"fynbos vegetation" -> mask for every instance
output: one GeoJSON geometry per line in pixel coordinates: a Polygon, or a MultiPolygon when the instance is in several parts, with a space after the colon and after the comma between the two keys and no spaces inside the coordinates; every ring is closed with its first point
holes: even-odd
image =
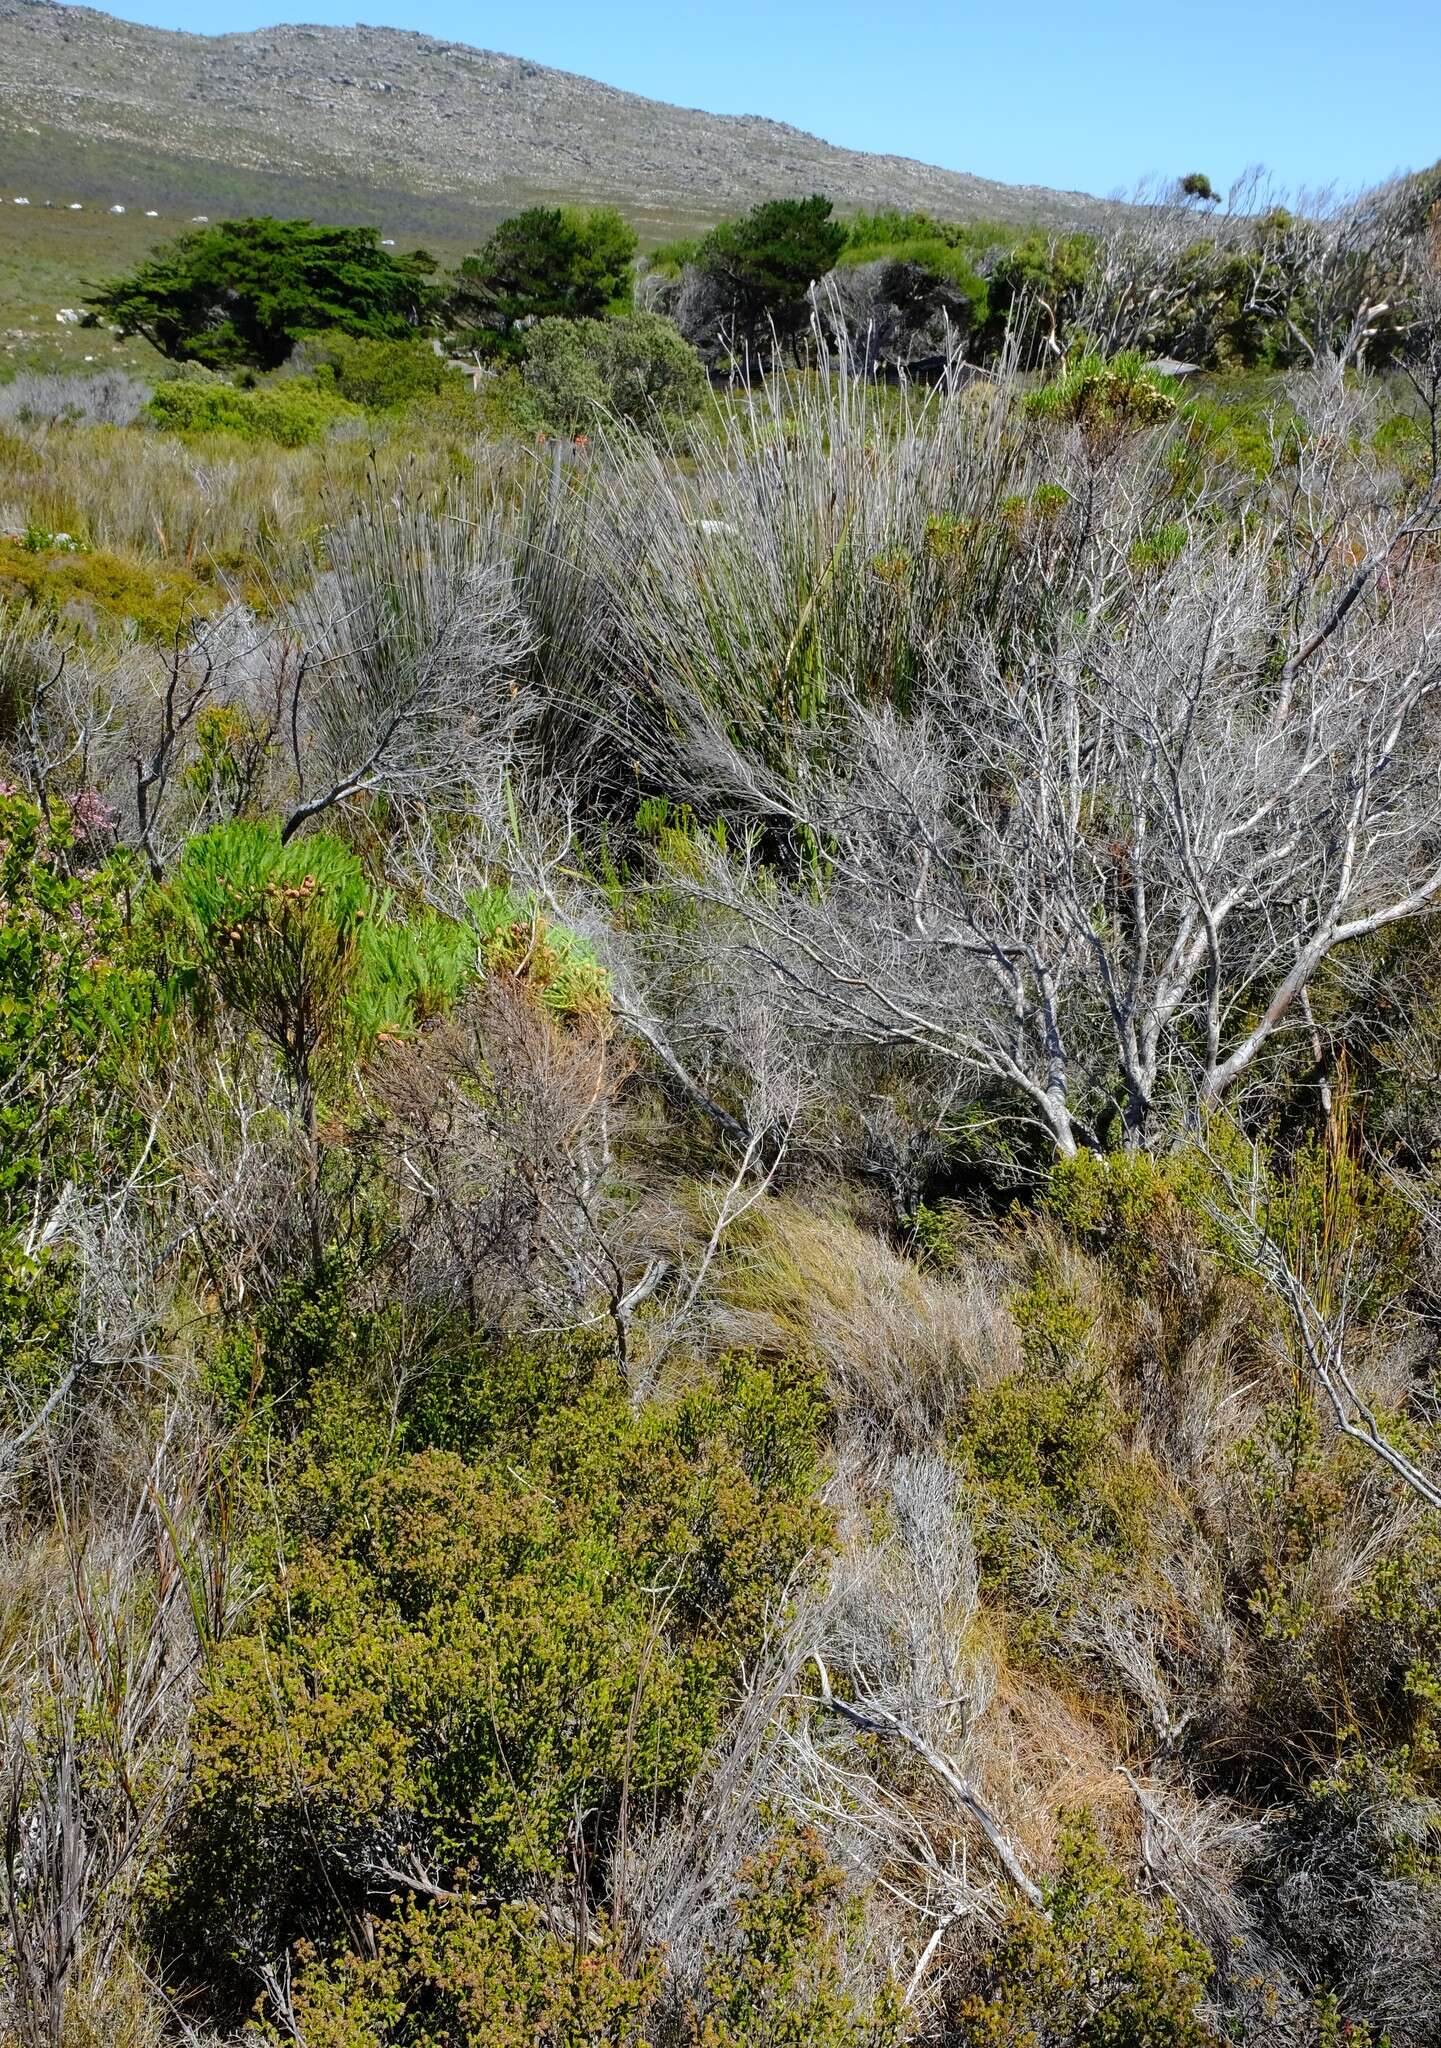
{"type": "Polygon", "coordinates": [[[521,2048],[1221,2048],[1428,2048],[1441,2034],[1441,1202],[1435,1084],[1441,1053],[1441,252],[1433,177],[1336,205],[1223,209],[1200,173],[1082,239],[781,199],[635,268],[632,232],[608,210],[520,212],[448,274],[363,232],[264,219],[207,226],[98,292],[96,308],[157,342],[149,379],[21,379],[0,390],[0,2032],[4,2048],[521,2048]]]}

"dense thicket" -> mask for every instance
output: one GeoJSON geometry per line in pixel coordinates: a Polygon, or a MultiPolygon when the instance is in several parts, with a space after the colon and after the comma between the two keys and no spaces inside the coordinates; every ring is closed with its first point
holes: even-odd
{"type": "Polygon", "coordinates": [[[1441,1449],[1436,1078],[1441,1061],[1441,473],[1436,456],[1436,229],[1409,192],[1254,230],[1295,264],[1281,313],[1298,367],[1184,389],[1146,357],[1170,245],[985,248],[908,221],[856,225],[852,267],[935,263],[977,349],[1011,284],[994,374],[889,388],[832,299],[790,337],[798,364],[717,395],[657,316],[537,323],[528,363],[471,389],[423,345],[329,328],[267,382],[23,387],[0,413],[0,751],[0,2039],[10,2048],[300,2042],[306,2048],[772,2048],[1429,2047],[1441,2030],[1441,1449]]]}

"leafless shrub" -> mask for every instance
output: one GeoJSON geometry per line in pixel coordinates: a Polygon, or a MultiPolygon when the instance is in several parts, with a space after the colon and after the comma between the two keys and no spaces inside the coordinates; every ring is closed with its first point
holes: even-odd
{"type": "Polygon", "coordinates": [[[563,1028],[517,982],[493,975],[454,1018],[437,1024],[412,1046],[393,1046],[375,1065],[365,1086],[377,1118],[376,1137],[405,1217],[407,1285],[414,1296],[462,1311],[472,1328],[505,1328],[524,1311],[554,1326],[572,1327],[597,1317],[610,1318],[624,1344],[628,1272],[626,1216],[615,1153],[618,1090],[629,1064],[603,1014],[563,1028]]]}
{"type": "Polygon", "coordinates": [[[1302,361],[1318,368],[1329,364],[1343,370],[1363,363],[1379,326],[1403,295],[1411,253],[1406,185],[1404,179],[1352,194],[1330,188],[1299,193],[1291,205],[1271,205],[1252,246],[1252,301],[1260,312],[1285,324],[1302,361]]]}
{"type": "Polygon", "coordinates": [[[520,711],[517,671],[528,640],[515,591],[481,508],[423,503],[413,494],[375,492],[361,511],[329,532],[324,572],[294,602],[289,625],[302,650],[285,727],[297,796],[283,829],[285,837],[338,803],[382,795],[401,806],[425,802],[463,806],[468,792],[515,728],[520,711]]]}
{"type": "Polygon", "coordinates": [[[788,1801],[826,1827],[839,1853],[898,1916],[908,2001],[919,1997],[943,1943],[965,1940],[994,1927],[1010,1890],[1033,1900],[1040,1895],[1008,1830],[1015,1807],[997,1805],[985,1772],[977,1772],[977,1733],[996,1697],[997,1671],[982,1636],[973,1632],[978,1592],[975,1561],[953,1469],[933,1452],[898,1457],[877,1475],[887,1515],[879,1531],[873,1515],[852,1523],[829,1587],[807,1622],[822,1696],[788,1726],[779,1766],[788,1801]],[[844,1697],[832,1684],[844,1676],[844,1697]],[[863,1746],[857,1734],[880,1738],[863,1746]]]}
{"type": "Polygon", "coordinates": [[[1133,1143],[1149,1132],[1167,1088],[1198,1060],[1203,1097],[1224,1099],[1282,1027],[1304,1020],[1310,982],[1337,949],[1427,909],[1441,890],[1441,799],[1432,704],[1441,670],[1433,607],[1408,575],[1428,512],[1346,507],[1336,477],[1316,480],[1350,537],[1344,569],[1334,540],[1297,557],[1297,584],[1278,602],[1273,579],[1275,531],[1232,545],[1191,529],[1170,568],[1136,569],[1131,515],[1113,489],[1115,526],[1092,534],[1069,625],[1018,645],[990,625],[930,650],[925,684],[907,708],[873,702],[860,660],[826,666],[828,717],[849,735],[845,755],[814,743],[800,754],[790,714],[749,702],[750,729],[723,680],[676,660],[650,672],[700,784],[789,829],[798,847],[826,848],[817,876],[779,885],[759,865],[761,846],[712,863],[706,893],[748,922],[753,949],[791,1005],[797,1026],[820,1040],[909,1052],[1007,1091],[1063,1154],[1095,1141],[1114,1112],[1133,1143]]]}
{"type": "Polygon", "coordinates": [[[128,426],[136,420],[150,396],[150,385],[123,370],[107,369],[90,374],[45,374],[23,371],[0,388],[0,420],[31,423],[128,426]]]}
{"type": "Polygon", "coordinates": [[[1304,1797],[1273,1836],[1259,1867],[1271,1909],[1271,1932],[1307,1989],[1333,1988],[1343,2013],[1363,2014],[1402,2048],[1423,2048],[1441,2023],[1441,1990],[1434,1965],[1440,1928],[1435,1888],[1405,1875],[1405,1862],[1421,1843],[1433,1840],[1438,1821],[1435,1802],[1405,1787],[1386,1770],[1357,1762],[1304,1797]]]}
{"type": "Polygon", "coordinates": [[[1212,1994],[1223,2008],[1246,1996],[1258,1980],[1285,1986],[1287,1973],[1262,1932],[1256,1901],[1247,1891],[1247,1881],[1268,1840],[1266,1823],[1221,1796],[1198,1797],[1181,1783],[1144,1781],[1124,1766],[1119,1773],[1133,1789],[1141,1819],[1139,1854],[1141,1880],[1148,1889],[1172,1899],[1187,1927],[1207,1945],[1217,1963],[1218,1979],[1212,1994]]]}

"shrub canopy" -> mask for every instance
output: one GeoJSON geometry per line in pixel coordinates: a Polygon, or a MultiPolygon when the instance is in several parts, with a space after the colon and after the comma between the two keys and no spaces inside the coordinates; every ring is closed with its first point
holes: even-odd
{"type": "Polygon", "coordinates": [[[547,424],[561,431],[588,429],[606,420],[621,420],[646,428],[664,429],[697,411],[709,387],[697,353],[671,323],[653,314],[637,313],[610,322],[550,319],[540,322],[528,336],[524,375],[547,424]]]}

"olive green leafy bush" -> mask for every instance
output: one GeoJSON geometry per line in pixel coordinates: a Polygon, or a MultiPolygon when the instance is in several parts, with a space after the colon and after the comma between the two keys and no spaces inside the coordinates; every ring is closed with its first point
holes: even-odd
{"type": "MultiPolygon", "coordinates": [[[[11,1228],[25,1217],[38,1184],[57,1188],[67,1177],[82,1173],[95,1135],[91,1108],[113,1092],[111,1115],[125,1118],[122,1090],[126,1055],[142,1024],[148,1001],[148,980],[132,946],[126,920],[127,899],[137,877],[125,854],[110,854],[93,863],[73,812],[59,803],[42,805],[13,791],[0,792],[0,1214],[11,1228]]],[[[104,823],[81,813],[80,826],[104,823]]]]}
{"type": "Polygon", "coordinates": [[[285,448],[296,448],[322,439],[338,421],[357,414],[338,386],[328,386],[315,379],[295,378],[248,390],[220,382],[171,381],[158,386],[148,402],[146,413],[160,429],[183,435],[229,434],[244,440],[270,440],[285,448]]]}
{"type": "Polygon", "coordinates": [[[620,1834],[675,1802],[699,1767],[776,1603],[795,1574],[827,1541],[828,1518],[814,1498],[824,1412],[813,1380],[733,1360],[708,1384],[636,1414],[607,1362],[564,1366],[560,1401],[545,1398],[558,1376],[518,1351],[472,1350],[465,1370],[478,1402],[447,1398],[439,1443],[422,1404],[406,1431],[414,1447],[387,1458],[381,1435],[368,1458],[352,1425],[329,1455],[327,1407],[355,1366],[342,1347],[311,1375],[307,1399],[317,1427],[298,1441],[286,1492],[282,1566],[245,1625],[219,1653],[199,1713],[193,1805],[176,1848],[167,1918],[187,1944],[209,1928],[261,1953],[308,1932],[334,1946],[365,1889],[539,1902],[571,1884],[578,1856],[602,1869],[620,1834]]]}
{"type": "Polygon", "coordinates": [[[592,431],[610,422],[624,422],[664,436],[699,409],[709,388],[697,354],[668,321],[648,313],[634,313],[609,321],[542,320],[528,333],[524,359],[524,380],[546,425],[565,432],[592,431]]]}
{"type": "Polygon", "coordinates": [[[1101,1847],[1092,1828],[1082,1819],[1073,1822],[1062,1843],[1060,1874],[1046,1892],[1044,1911],[1018,1906],[986,1963],[989,1988],[962,2001],[954,2014],[955,2038],[969,2048],[1142,2048],[1217,2048],[1221,2038],[1207,2022],[1202,2006],[1212,1963],[1204,1946],[1185,1931],[1170,1899],[1153,1909],[1137,1896],[1101,1847]]]}

